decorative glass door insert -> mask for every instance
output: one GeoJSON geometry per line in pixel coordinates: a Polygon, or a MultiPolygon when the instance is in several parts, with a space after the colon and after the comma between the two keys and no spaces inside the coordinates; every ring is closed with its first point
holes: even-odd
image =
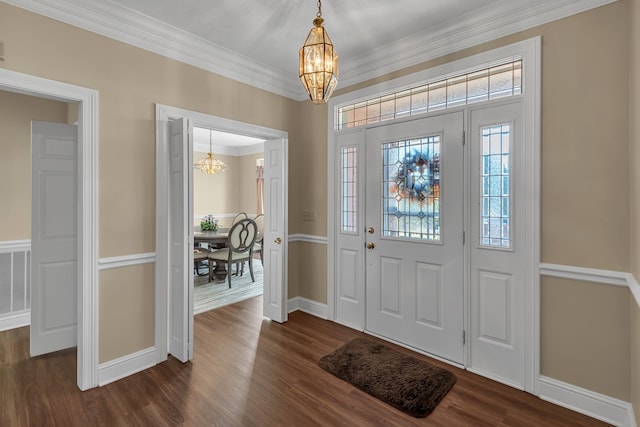
{"type": "Polygon", "coordinates": [[[481,192],[482,196],[481,233],[481,245],[496,248],[507,249],[511,247],[511,205],[512,201],[510,195],[510,163],[511,159],[510,146],[510,134],[511,130],[509,123],[485,127],[481,128],[482,144],[482,187],[481,192]]]}
{"type": "Polygon", "coordinates": [[[441,240],[440,227],[440,135],[436,134],[413,139],[391,142],[382,144],[382,221],[381,228],[383,236],[423,240],[437,242],[441,240]]]}

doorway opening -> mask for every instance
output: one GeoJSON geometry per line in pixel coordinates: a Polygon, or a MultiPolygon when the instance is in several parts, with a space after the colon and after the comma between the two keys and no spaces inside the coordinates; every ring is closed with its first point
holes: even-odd
{"type": "Polygon", "coordinates": [[[256,252],[252,260],[255,281],[252,282],[246,262],[240,265],[239,273],[234,268],[230,288],[224,274],[215,274],[215,267],[220,271],[227,271],[226,265],[217,265],[209,256],[225,248],[224,237],[237,217],[245,216],[256,221],[260,227],[263,223],[260,219],[264,212],[262,200],[264,195],[262,171],[264,160],[264,140],[250,136],[234,134],[195,126],[193,130],[193,163],[206,159],[210,152],[213,158],[224,163],[225,167],[223,171],[211,174],[195,169],[193,179],[194,272],[194,315],[263,294],[263,266],[261,254],[256,252]],[[203,231],[214,231],[202,235],[203,231]]]}
{"type": "Polygon", "coordinates": [[[239,135],[247,135],[264,141],[265,177],[265,243],[263,250],[265,268],[264,283],[263,316],[279,322],[287,321],[287,169],[288,165],[287,132],[263,127],[163,105],[156,105],[156,308],[156,340],[157,362],[164,361],[169,353],[184,362],[193,358],[193,273],[194,215],[192,211],[193,165],[193,139],[188,136],[194,126],[239,135]]]}

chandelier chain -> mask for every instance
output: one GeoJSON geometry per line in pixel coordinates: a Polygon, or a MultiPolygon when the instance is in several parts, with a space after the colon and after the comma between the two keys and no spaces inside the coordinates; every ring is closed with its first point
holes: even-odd
{"type": "Polygon", "coordinates": [[[321,5],[321,0],[318,0],[317,7],[318,5],[318,11],[316,15],[317,17],[321,17],[322,16],[321,5]]]}

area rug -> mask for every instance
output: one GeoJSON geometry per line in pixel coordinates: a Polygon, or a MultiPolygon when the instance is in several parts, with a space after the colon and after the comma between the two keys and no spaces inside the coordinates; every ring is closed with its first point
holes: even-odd
{"type": "Polygon", "coordinates": [[[457,379],[453,373],[392,349],[383,345],[361,337],[353,340],[331,353],[321,358],[318,363],[321,368],[361,390],[414,417],[425,417],[432,412],[454,385],[457,379]]]}
{"type": "Polygon", "coordinates": [[[253,262],[255,282],[252,282],[247,265],[243,275],[239,277],[232,276],[232,287],[229,289],[227,280],[219,282],[214,279],[212,282],[208,282],[208,276],[194,276],[194,314],[198,314],[263,294],[263,269],[259,260],[253,262]]]}

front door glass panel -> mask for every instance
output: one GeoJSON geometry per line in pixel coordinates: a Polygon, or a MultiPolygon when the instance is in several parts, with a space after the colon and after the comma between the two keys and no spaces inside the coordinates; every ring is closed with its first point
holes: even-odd
{"type": "Polygon", "coordinates": [[[413,139],[396,141],[382,144],[382,222],[381,226],[382,236],[436,242],[441,240],[440,225],[440,134],[413,139]]]}

